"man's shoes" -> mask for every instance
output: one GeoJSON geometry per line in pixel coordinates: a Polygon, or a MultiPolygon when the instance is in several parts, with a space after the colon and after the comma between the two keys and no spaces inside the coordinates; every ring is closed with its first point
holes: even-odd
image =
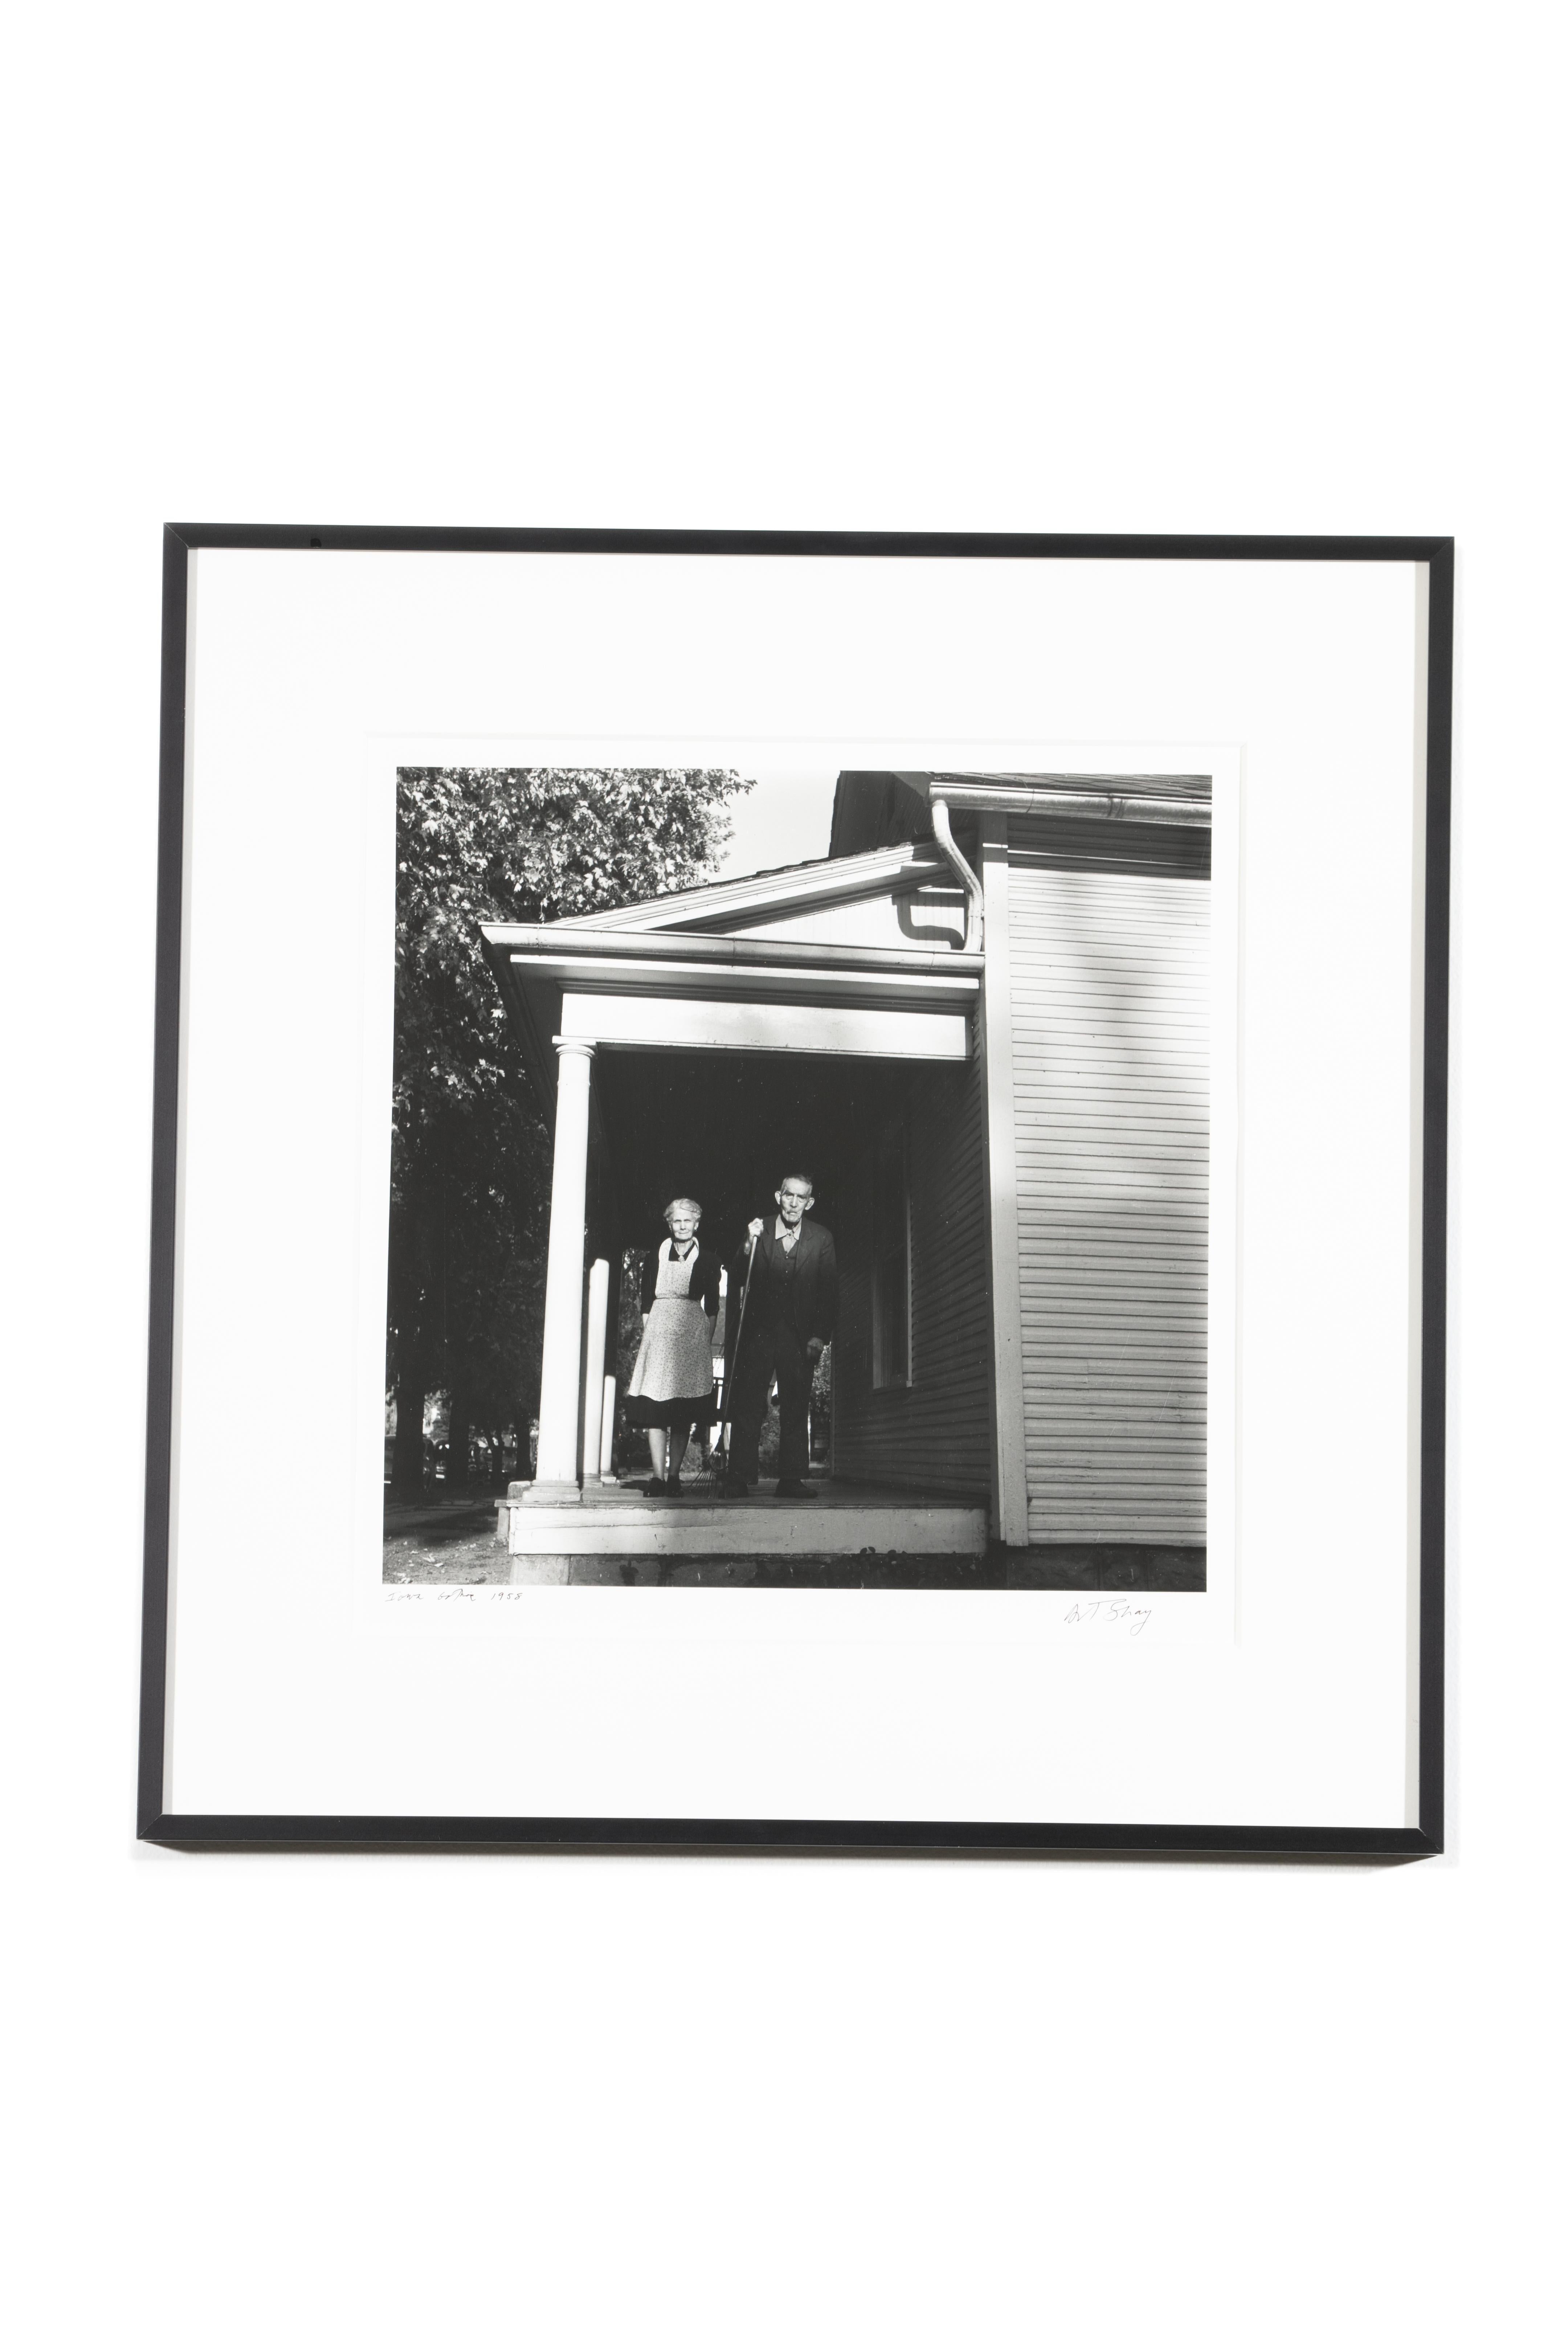
{"type": "Polygon", "coordinates": [[[776,1498],[787,1500],[817,1499],[818,1490],[797,1480],[781,1480],[774,1490],[776,1498]]]}
{"type": "Polygon", "coordinates": [[[725,1484],[721,1492],[725,1499],[743,1499],[749,1496],[750,1491],[749,1486],[743,1481],[737,1479],[730,1479],[725,1484]]]}

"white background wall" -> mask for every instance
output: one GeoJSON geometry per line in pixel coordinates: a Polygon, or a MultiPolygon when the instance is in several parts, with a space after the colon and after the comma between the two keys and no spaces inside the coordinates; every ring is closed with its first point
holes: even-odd
{"type": "Polygon", "coordinates": [[[1541,2344],[1553,2329],[1560,2097],[1563,1276],[1561,878],[1564,856],[1562,18],[1549,6],[800,6],[789,11],[336,6],[35,8],[8,42],[5,835],[7,1037],[5,1588],[7,2129],[16,2158],[0,2296],[20,2346],[541,2346],[1541,2344]],[[179,1856],[136,1850],[132,1833],[161,520],[164,519],[1457,532],[1460,552],[1452,1519],[1453,1850],[1401,1871],[179,1856]]]}

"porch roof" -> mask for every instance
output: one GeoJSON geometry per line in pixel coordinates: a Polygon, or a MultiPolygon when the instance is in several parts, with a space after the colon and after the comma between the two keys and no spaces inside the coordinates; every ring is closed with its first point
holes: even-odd
{"type": "Polygon", "coordinates": [[[649,931],[721,929],[731,921],[754,922],[768,916],[792,914],[889,892],[894,895],[948,879],[950,869],[931,842],[883,845],[855,856],[828,856],[674,893],[587,916],[563,918],[541,928],[552,933],[649,931]]]}
{"type": "Polygon", "coordinates": [[[742,1003],[970,1013],[979,1003],[984,956],[953,946],[911,940],[896,948],[757,937],[752,926],[863,898],[908,896],[952,882],[946,862],[929,844],[905,844],[849,857],[825,858],[674,894],[632,907],[542,924],[483,923],[482,940],[547,1118],[553,1108],[555,1056],[552,1041],[563,1027],[563,996],[569,991],[595,996],[720,1000],[742,1003]]]}

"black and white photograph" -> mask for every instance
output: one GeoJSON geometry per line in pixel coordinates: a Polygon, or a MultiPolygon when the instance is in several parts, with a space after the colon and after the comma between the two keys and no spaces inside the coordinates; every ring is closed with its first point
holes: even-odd
{"type": "Polygon", "coordinates": [[[722,5],[69,4],[7,22],[4,1307],[5,2222],[0,2343],[46,2352],[1533,2352],[1562,2339],[1560,1800],[1568,1615],[1563,885],[1568,11],[1529,0],[722,5]]]}
{"type": "Polygon", "coordinates": [[[389,1587],[611,1583],[1202,1592],[1207,1568],[1212,776],[785,765],[779,755],[744,766],[398,768],[396,792],[396,982],[388,1267],[384,1576],[389,1587]]]}

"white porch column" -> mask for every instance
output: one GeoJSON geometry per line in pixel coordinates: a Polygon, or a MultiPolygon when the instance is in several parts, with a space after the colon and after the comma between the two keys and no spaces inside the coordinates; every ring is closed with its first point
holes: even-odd
{"type": "Polygon", "coordinates": [[[986,1161],[990,1234],[995,1440],[993,1533],[1005,1547],[1023,1548],[1028,1543],[1027,1497],[1018,1221],[1018,1190],[1014,1075],[1008,877],[1009,857],[1007,816],[987,814],[982,820],[981,871],[984,877],[984,1020],[986,1092],[986,1161]]]}
{"type": "Polygon", "coordinates": [[[612,1481],[615,1422],[617,1380],[615,1374],[605,1376],[603,1386],[603,1413],[599,1473],[602,1483],[612,1481]]]}
{"type": "Polygon", "coordinates": [[[557,1036],[558,1080],[541,1390],[537,1475],[528,1499],[542,1502],[579,1499],[577,1451],[591,1064],[595,1049],[592,1042],[557,1036]]]}
{"type": "Polygon", "coordinates": [[[601,1440],[609,1281],[609,1261],[599,1257],[592,1263],[589,1277],[583,1397],[583,1476],[584,1486],[598,1483],[600,1476],[601,1440]]]}

